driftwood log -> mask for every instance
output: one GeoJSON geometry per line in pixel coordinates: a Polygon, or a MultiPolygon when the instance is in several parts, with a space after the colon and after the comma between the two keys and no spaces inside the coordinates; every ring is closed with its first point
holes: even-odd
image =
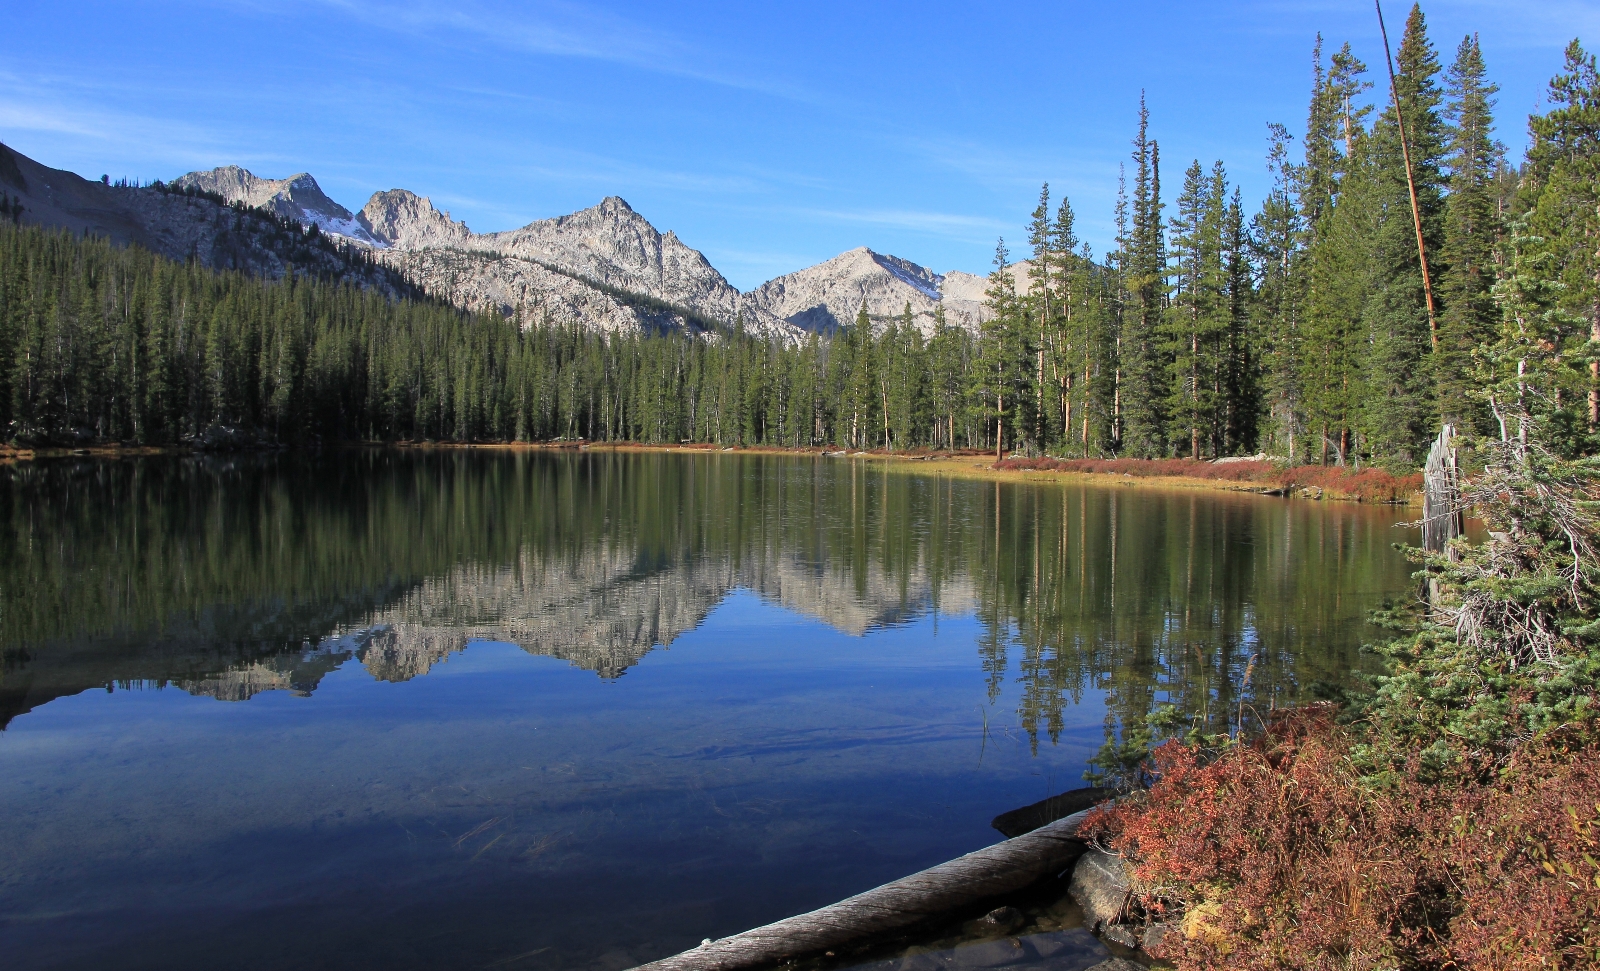
{"type": "Polygon", "coordinates": [[[1085,811],[820,909],[702,945],[691,950],[641,966],[634,971],[743,971],[870,940],[1025,887],[1043,877],[1066,869],[1085,851],[1086,845],[1075,837],[1079,825],[1087,815],[1085,811]]]}

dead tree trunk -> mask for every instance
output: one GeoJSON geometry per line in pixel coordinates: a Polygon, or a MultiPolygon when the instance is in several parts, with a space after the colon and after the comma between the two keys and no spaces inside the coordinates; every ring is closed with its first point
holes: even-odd
{"type": "Polygon", "coordinates": [[[1463,531],[1463,519],[1461,509],[1459,471],[1455,444],[1456,434],[1453,424],[1445,424],[1429,451],[1424,470],[1423,511],[1422,531],[1424,548],[1431,552],[1440,552],[1445,550],[1449,541],[1461,535],[1463,531]]]}
{"type": "Polygon", "coordinates": [[[1021,889],[1049,874],[1059,872],[1075,861],[1086,849],[1075,834],[1086,813],[1072,815],[1026,834],[993,845],[815,911],[701,945],[694,949],[640,967],[634,971],[737,971],[768,966],[788,958],[813,954],[891,933],[987,899],[1021,889]]]}
{"type": "MultiPolygon", "coordinates": [[[[1453,425],[1446,423],[1430,449],[1424,469],[1423,516],[1422,528],[1424,548],[1432,553],[1447,551],[1449,542],[1464,533],[1464,519],[1461,502],[1459,469],[1454,441],[1456,435],[1453,425]]],[[[1429,604],[1438,604],[1440,597],[1439,580],[1430,576],[1426,586],[1426,596],[1429,604]]]]}

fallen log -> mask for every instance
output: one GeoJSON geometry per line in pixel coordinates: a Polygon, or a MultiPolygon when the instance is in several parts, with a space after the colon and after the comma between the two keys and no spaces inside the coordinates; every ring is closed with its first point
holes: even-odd
{"type": "Polygon", "coordinates": [[[1032,831],[1057,820],[1090,808],[1115,796],[1115,790],[1103,787],[1090,787],[1070,791],[1049,797],[1034,804],[1004,813],[994,818],[990,825],[1008,838],[1013,838],[1032,831]]]}
{"type": "Polygon", "coordinates": [[[1086,845],[1075,837],[1079,825],[1088,814],[1084,811],[923,871],[864,892],[832,905],[725,938],[642,966],[634,971],[744,971],[871,940],[1004,894],[1020,890],[1048,875],[1061,872],[1085,852],[1086,845]]]}

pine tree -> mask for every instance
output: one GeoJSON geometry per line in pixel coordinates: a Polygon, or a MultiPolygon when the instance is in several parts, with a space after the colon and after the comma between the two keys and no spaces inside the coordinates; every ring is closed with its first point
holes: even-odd
{"type": "Polygon", "coordinates": [[[1161,348],[1160,331],[1164,309],[1166,262],[1164,230],[1161,215],[1159,145],[1148,136],[1148,110],[1141,94],[1138,134],[1134,142],[1135,179],[1131,210],[1131,231],[1124,268],[1126,289],[1131,299],[1123,320],[1121,351],[1124,390],[1120,394],[1124,415],[1121,446],[1135,457],[1158,457],[1166,453],[1166,424],[1165,405],[1166,367],[1161,348]]]}
{"type": "Polygon", "coordinates": [[[1103,338],[1092,260],[1086,249],[1082,253],[1075,229],[1076,217],[1069,200],[1063,196],[1050,230],[1049,252],[1055,267],[1055,311],[1048,334],[1048,357],[1052,386],[1056,399],[1051,408],[1052,417],[1059,417],[1059,441],[1066,454],[1089,455],[1091,434],[1090,402],[1094,400],[1096,367],[1104,358],[1103,338]]]}
{"type": "Polygon", "coordinates": [[[954,449],[958,446],[958,421],[964,425],[967,408],[967,387],[969,380],[967,366],[969,338],[965,329],[949,323],[942,303],[935,308],[935,329],[929,348],[929,364],[934,427],[929,443],[954,449]]]}
{"type": "MultiPolygon", "coordinates": [[[[1528,245],[1537,248],[1543,270],[1564,289],[1560,304],[1568,322],[1581,318],[1588,322],[1588,332],[1561,329],[1557,335],[1564,346],[1600,340],[1600,252],[1595,241],[1600,238],[1600,76],[1595,60],[1575,39],[1566,49],[1563,70],[1551,80],[1546,98],[1548,110],[1529,119],[1530,142],[1518,203],[1519,211],[1526,214],[1528,245]]],[[[1600,425],[1600,359],[1590,363],[1584,423],[1592,438],[1600,425]]],[[[1575,434],[1558,435],[1551,431],[1564,447],[1576,450],[1575,434]]]]}
{"type": "Polygon", "coordinates": [[[1222,400],[1221,441],[1216,447],[1219,454],[1238,455],[1253,452],[1257,444],[1259,407],[1259,365],[1251,328],[1251,313],[1256,300],[1250,256],[1250,244],[1240,190],[1236,187],[1224,215],[1223,232],[1223,305],[1224,331],[1222,335],[1224,364],[1219,393],[1222,400]]]}
{"type": "Polygon", "coordinates": [[[986,306],[989,316],[982,323],[973,374],[973,393],[979,404],[985,429],[992,427],[994,432],[992,443],[997,459],[1002,456],[1007,442],[1015,443],[1015,435],[1007,435],[1007,427],[1027,427],[1023,409],[1030,361],[1019,341],[1019,332],[1028,325],[1016,291],[1007,249],[1002,238],[998,243],[986,295],[986,306]]]}
{"type": "Polygon", "coordinates": [[[1472,350],[1492,338],[1499,315],[1492,296],[1495,272],[1495,255],[1500,236],[1496,179],[1502,155],[1492,136],[1495,85],[1485,81],[1485,67],[1476,35],[1463,38],[1447,77],[1448,106],[1445,113],[1450,123],[1449,182],[1444,240],[1440,258],[1445,265],[1438,292],[1443,306],[1437,362],[1438,391],[1443,419],[1462,428],[1487,432],[1488,414],[1474,395],[1471,361],[1472,350]]]}
{"type": "MultiPolygon", "coordinates": [[[[1370,172],[1381,213],[1372,241],[1372,289],[1365,303],[1363,321],[1368,352],[1362,366],[1366,385],[1360,422],[1365,443],[1375,462],[1405,468],[1417,463],[1438,417],[1430,321],[1395,104],[1391,104],[1375,124],[1369,142],[1372,164],[1356,171],[1370,172]]],[[[1424,243],[1429,253],[1440,254],[1444,227],[1444,179],[1441,169],[1448,135],[1439,111],[1442,96],[1435,80],[1441,71],[1420,7],[1413,6],[1398,53],[1395,87],[1404,123],[1424,243]]],[[[1437,274],[1438,262],[1429,265],[1430,273],[1437,274]]]]}
{"type": "Polygon", "coordinates": [[[1261,359],[1264,420],[1269,447],[1294,460],[1299,454],[1304,418],[1303,327],[1304,283],[1301,264],[1302,219],[1295,198],[1295,171],[1288,159],[1289,132],[1281,125],[1272,125],[1268,168],[1273,177],[1272,188],[1252,224],[1251,239],[1261,278],[1255,315],[1261,359]]]}
{"type": "Polygon", "coordinates": [[[1323,36],[1318,33],[1313,50],[1313,76],[1312,93],[1304,141],[1304,160],[1297,173],[1296,186],[1300,218],[1307,227],[1315,227],[1332,207],[1337,193],[1337,181],[1340,168],[1339,144],[1342,132],[1341,117],[1344,110],[1344,91],[1337,87],[1340,68],[1337,58],[1332,75],[1324,71],[1322,60],[1323,36]]]}
{"type": "Polygon", "coordinates": [[[1366,68],[1346,44],[1334,56],[1323,87],[1314,91],[1311,115],[1333,125],[1332,151],[1307,149],[1306,162],[1299,174],[1303,240],[1297,270],[1297,296],[1303,300],[1299,347],[1302,441],[1310,458],[1344,465],[1355,453],[1356,410],[1363,393],[1361,371],[1363,360],[1360,324],[1370,290],[1371,244],[1376,225],[1371,184],[1370,149],[1364,122],[1371,106],[1357,106],[1355,99],[1372,85],[1364,79],[1366,68]]]}
{"type": "Polygon", "coordinates": [[[1188,168],[1171,225],[1171,277],[1175,286],[1163,329],[1169,372],[1167,405],[1174,452],[1199,459],[1204,452],[1214,454],[1224,447],[1225,380],[1231,368],[1227,355],[1232,306],[1227,291],[1229,282],[1224,242],[1228,210],[1226,175],[1219,161],[1208,176],[1197,160],[1188,168]]]}
{"type": "Polygon", "coordinates": [[[907,300],[897,325],[885,335],[883,356],[888,382],[885,404],[889,430],[889,444],[891,448],[909,448],[922,439],[923,417],[925,408],[927,363],[925,349],[920,330],[916,327],[911,306],[907,300]]]}
{"type": "Polygon", "coordinates": [[[1030,336],[1034,351],[1034,369],[1031,383],[1033,422],[1028,434],[1034,446],[1042,449],[1046,443],[1059,435],[1061,416],[1055,395],[1051,395],[1050,408],[1046,404],[1046,360],[1051,342],[1056,335],[1058,308],[1052,286],[1056,261],[1052,246],[1053,238],[1049,207],[1049,187],[1047,182],[1041,189],[1039,200],[1029,225],[1029,236],[1032,252],[1028,273],[1029,281],[1028,302],[1031,321],[1030,336]]]}
{"type": "Polygon", "coordinates": [[[842,379],[838,431],[838,443],[853,448],[869,448],[877,431],[879,388],[877,378],[876,349],[870,317],[863,299],[854,323],[835,344],[839,355],[842,379]]]}

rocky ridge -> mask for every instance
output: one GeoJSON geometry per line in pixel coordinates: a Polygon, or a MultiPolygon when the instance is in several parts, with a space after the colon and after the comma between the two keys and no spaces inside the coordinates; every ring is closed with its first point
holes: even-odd
{"type": "Polygon", "coordinates": [[[281,180],[261,179],[235,165],[183,176],[177,181],[286,214],[296,212],[325,231],[374,248],[378,258],[439,295],[472,310],[516,311],[562,324],[578,323],[604,330],[657,330],[676,325],[697,329],[733,323],[741,314],[748,332],[797,339],[808,333],[828,333],[853,323],[863,301],[877,327],[900,315],[910,302],[915,323],[927,335],[934,330],[936,308],[943,305],[948,323],[974,329],[983,321],[986,278],[958,271],[941,275],[909,261],[860,247],[811,267],[775,278],[749,293],[739,293],[705,258],[670,231],[662,233],[620,197],[610,196],[591,208],[506,231],[478,233],[408,189],[377,191],[355,215],[327,198],[309,174],[281,180]]]}
{"type": "Polygon", "coordinates": [[[172,183],[181,188],[192,188],[222,196],[229,203],[241,202],[245,205],[266,210],[308,226],[315,225],[324,233],[341,236],[363,245],[381,248],[386,245],[373,235],[365,222],[327,196],[310,173],[300,173],[281,180],[261,179],[239,166],[228,165],[205,172],[190,172],[172,183]]]}
{"type": "Polygon", "coordinates": [[[907,304],[911,308],[913,323],[924,335],[931,335],[937,327],[937,309],[943,306],[947,324],[975,330],[987,316],[983,302],[987,279],[958,271],[942,275],[906,260],[859,247],[817,265],[772,279],[745,296],[747,306],[757,307],[805,331],[827,333],[853,324],[863,303],[876,328],[902,316],[907,304]]]}
{"type": "MultiPolygon", "coordinates": [[[[135,244],[177,261],[193,259],[216,269],[233,270],[279,279],[292,264],[297,272],[344,281],[397,296],[420,295],[402,274],[373,260],[371,251],[349,237],[306,232],[299,217],[283,215],[280,207],[263,208],[235,207],[220,201],[218,195],[197,186],[140,186],[87,180],[71,172],[49,168],[0,144],[0,189],[10,205],[19,207],[17,222],[101,236],[123,245],[135,244]]],[[[296,180],[284,180],[285,190],[301,200],[311,199],[309,190],[288,185],[296,180]]]]}
{"type": "Polygon", "coordinates": [[[597,206],[501,232],[477,233],[426,198],[401,188],[374,193],[358,213],[339,205],[306,173],[270,180],[233,165],[183,175],[168,185],[140,186],[94,182],[44,166],[0,144],[0,191],[21,206],[20,222],[60,227],[140,245],[171,258],[277,278],[289,268],[402,296],[429,294],[466,308],[612,332],[706,331],[742,320],[748,333],[794,341],[850,325],[863,303],[877,328],[898,317],[909,302],[916,325],[930,335],[941,306],[949,323],[975,330],[984,318],[984,277],[955,271],[942,275],[906,260],[861,247],[740,294],[705,258],[670,231],[662,233],[618,196],[606,197],[597,206]]]}

